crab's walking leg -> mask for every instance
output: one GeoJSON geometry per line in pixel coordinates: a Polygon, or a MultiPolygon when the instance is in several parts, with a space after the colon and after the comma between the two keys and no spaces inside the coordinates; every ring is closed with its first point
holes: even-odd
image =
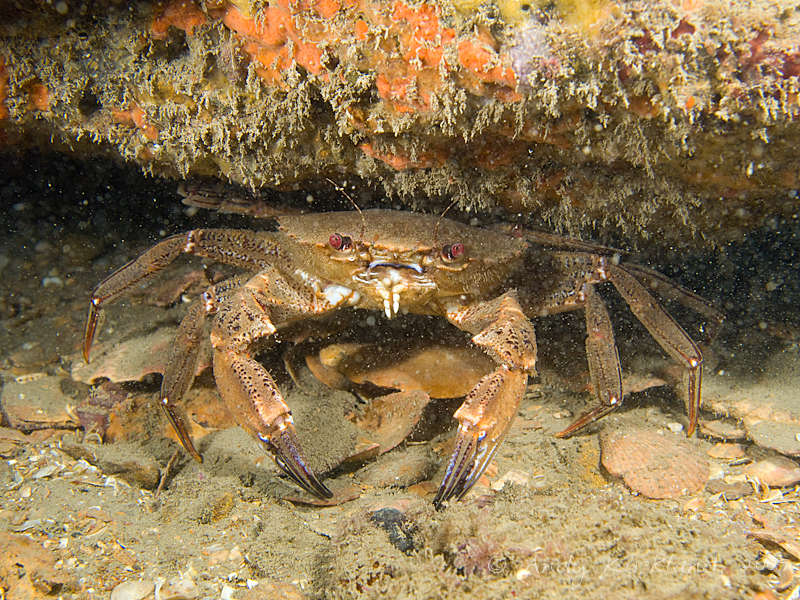
{"type": "Polygon", "coordinates": [[[254,269],[260,269],[273,262],[278,254],[276,244],[265,234],[242,230],[212,229],[198,229],[167,237],[138,257],[117,270],[96,286],[92,293],[82,349],[84,358],[88,362],[91,347],[95,334],[99,316],[102,305],[115,300],[132,286],[148,279],[166,267],[182,254],[193,254],[228,264],[254,269]]]}
{"type": "Polygon", "coordinates": [[[159,403],[183,446],[189,454],[199,462],[203,460],[194,446],[186,424],[186,418],[180,402],[194,380],[198,357],[208,315],[215,314],[220,304],[228,298],[243,284],[242,277],[235,277],[212,286],[201,295],[201,300],[193,305],[182,320],[170,351],[162,382],[159,403]]]}
{"type": "Polygon", "coordinates": [[[691,436],[696,428],[701,403],[702,353],[696,344],[684,330],[657,302],[637,278],[624,267],[608,264],[608,278],[628,304],[634,314],[663,349],[674,359],[685,366],[688,372],[687,410],[689,423],[687,429],[687,435],[691,436]]]}
{"type": "Polygon", "coordinates": [[[327,298],[317,297],[311,292],[293,287],[273,269],[267,269],[254,277],[234,295],[232,299],[221,306],[212,329],[211,338],[214,351],[214,374],[218,388],[226,405],[236,418],[238,423],[251,433],[273,455],[278,466],[303,489],[316,496],[328,498],[333,495],[307,465],[295,432],[291,412],[273,379],[262,365],[253,358],[250,349],[254,341],[273,334],[279,326],[298,318],[328,311],[344,299],[339,297],[333,303],[327,298]]]}
{"type": "Polygon", "coordinates": [[[533,326],[520,309],[515,292],[511,291],[490,302],[448,312],[448,319],[458,327],[473,334],[473,342],[482,347],[499,365],[496,370],[482,378],[470,392],[454,415],[459,423],[454,450],[448,465],[445,476],[434,501],[437,508],[452,497],[460,498],[474,485],[489,463],[514,417],[526,387],[528,374],[534,372],[536,357],[536,344],[533,326]]]}
{"type": "Polygon", "coordinates": [[[590,374],[597,402],[596,407],[583,415],[561,432],[557,433],[555,437],[566,438],[593,421],[598,419],[615,409],[622,401],[622,375],[618,352],[608,311],[591,283],[585,283],[582,288],[585,301],[585,314],[587,334],[586,341],[586,350],[590,374]]]}
{"type": "Polygon", "coordinates": [[[709,304],[709,302],[697,294],[677,284],[659,272],[639,265],[625,263],[624,270],[632,274],[647,287],[656,290],[660,296],[680,303],[686,307],[703,316],[709,321],[706,327],[706,343],[711,344],[724,323],[725,315],[709,304]]]}

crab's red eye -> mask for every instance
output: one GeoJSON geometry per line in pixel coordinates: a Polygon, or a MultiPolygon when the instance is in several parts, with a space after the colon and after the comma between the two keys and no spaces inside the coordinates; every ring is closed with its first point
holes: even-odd
{"type": "Polygon", "coordinates": [[[352,239],[348,236],[344,236],[338,233],[330,234],[329,243],[331,247],[337,250],[346,250],[352,247],[352,239]]]}
{"type": "Polygon", "coordinates": [[[442,257],[446,260],[453,260],[463,255],[464,251],[464,245],[461,243],[454,243],[456,244],[445,245],[442,249],[442,257]]]}

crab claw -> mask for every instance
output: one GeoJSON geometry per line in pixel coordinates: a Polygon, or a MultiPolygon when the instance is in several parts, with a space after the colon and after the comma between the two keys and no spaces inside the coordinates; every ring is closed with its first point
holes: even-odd
{"type": "Polygon", "coordinates": [[[455,445],[442,483],[434,500],[434,505],[438,510],[451,498],[460,499],[472,488],[486,468],[493,457],[512,421],[525,390],[527,375],[520,371],[502,367],[482,378],[467,396],[464,402],[454,415],[460,424],[456,437],[455,445]]]}
{"type": "Polygon", "coordinates": [[[259,434],[258,438],[273,456],[276,463],[294,482],[308,493],[321,498],[333,498],[333,493],[323,484],[319,480],[312,470],[307,466],[293,424],[289,420],[281,419],[273,432],[268,435],[259,434]]]}

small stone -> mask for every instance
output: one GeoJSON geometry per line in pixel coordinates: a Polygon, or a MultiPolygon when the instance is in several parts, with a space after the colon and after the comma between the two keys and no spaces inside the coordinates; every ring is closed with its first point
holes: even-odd
{"type": "Polygon", "coordinates": [[[741,458],[745,456],[745,451],[744,446],[740,444],[722,443],[717,443],[706,452],[710,457],[718,459],[731,460],[741,458]]]}
{"type": "Polygon", "coordinates": [[[694,493],[702,489],[708,480],[710,471],[707,459],[683,438],[675,435],[664,434],[652,429],[604,431],[600,436],[601,460],[604,467],[613,475],[621,477],[629,488],[649,498],[658,499],[676,498],[694,493]]]}
{"type": "Polygon", "coordinates": [[[45,376],[21,383],[14,381],[8,381],[3,387],[0,403],[9,423],[13,428],[25,431],[53,428],[76,428],[80,422],[71,407],[71,399],[62,392],[61,386],[62,378],[54,376],[45,376]]]}
{"type": "Polygon", "coordinates": [[[673,433],[679,433],[683,431],[683,425],[679,423],[675,422],[671,422],[666,425],[666,427],[673,433]]]}
{"type": "Polygon", "coordinates": [[[785,457],[775,456],[759,461],[747,466],[744,472],[749,476],[770,487],[787,487],[800,483],[800,465],[796,462],[785,457]]]}
{"type": "Polygon", "coordinates": [[[220,595],[220,600],[234,600],[234,595],[235,589],[227,584],[223,586],[220,595]]]}
{"type": "Polygon", "coordinates": [[[529,475],[522,471],[512,469],[507,472],[501,477],[492,483],[490,487],[495,491],[500,491],[508,484],[512,484],[522,486],[527,486],[529,481],[529,475]]]}
{"type": "Polygon", "coordinates": [[[787,456],[800,457],[800,442],[796,437],[800,428],[800,424],[794,423],[760,420],[751,420],[745,419],[745,425],[749,437],[759,446],[776,451],[787,456]]]}
{"type": "Polygon", "coordinates": [[[154,590],[155,584],[151,581],[139,580],[122,582],[113,589],[110,596],[110,600],[141,600],[148,596],[154,590]]]}
{"type": "Polygon", "coordinates": [[[179,577],[174,577],[167,581],[161,588],[159,592],[159,598],[162,600],[193,600],[199,597],[200,592],[197,586],[188,574],[184,574],[179,577]]]}
{"type": "Polygon", "coordinates": [[[737,425],[731,422],[723,420],[700,420],[699,425],[700,433],[706,436],[727,441],[738,441],[746,439],[747,435],[745,430],[737,425]]]}

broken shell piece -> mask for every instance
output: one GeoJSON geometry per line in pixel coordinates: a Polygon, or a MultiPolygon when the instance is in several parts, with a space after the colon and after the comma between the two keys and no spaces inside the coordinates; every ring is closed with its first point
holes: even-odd
{"type": "Polygon", "coordinates": [[[355,418],[355,425],[363,430],[368,438],[379,445],[379,454],[384,453],[398,445],[408,436],[419,421],[423,411],[430,401],[430,397],[425,392],[419,391],[407,391],[390,394],[373,399],[361,415],[355,418]]]}
{"type": "Polygon", "coordinates": [[[800,465],[796,462],[785,457],[775,456],[751,464],[746,467],[745,473],[749,476],[770,487],[787,487],[800,483],[800,465]]]}
{"type": "Polygon", "coordinates": [[[739,444],[721,443],[717,443],[708,450],[707,453],[711,458],[730,460],[741,458],[745,456],[745,450],[743,445],[739,444]]]}
{"type": "Polygon", "coordinates": [[[653,499],[672,499],[698,492],[707,482],[709,475],[709,467],[707,459],[699,453],[697,449],[679,436],[660,433],[656,430],[646,429],[620,430],[601,434],[600,439],[602,464],[610,474],[621,477],[631,490],[653,499]]]}
{"type": "Polygon", "coordinates": [[[312,354],[305,356],[305,361],[308,368],[317,379],[329,387],[336,389],[346,390],[350,387],[348,379],[334,368],[325,365],[317,355],[312,354]]]}
{"type": "MultiPolygon", "coordinates": [[[[433,344],[428,346],[403,345],[399,342],[388,352],[378,344],[360,344],[352,343],[334,344],[322,349],[319,354],[319,364],[337,372],[356,384],[371,383],[379,387],[399,389],[404,391],[421,390],[433,398],[454,398],[466,395],[482,377],[493,370],[494,366],[490,358],[479,349],[467,346],[449,346],[433,344]]],[[[326,373],[320,379],[327,383],[331,379],[334,388],[341,385],[336,377],[326,373]]],[[[306,361],[310,369],[317,375],[313,366],[306,361]]]]}
{"type": "Polygon", "coordinates": [[[350,483],[342,485],[331,485],[329,486],[334,495],[330,498],[321,498],[303,493],[292,493],[282,498],[294,504],[325,507],[326,506],[335,506],[357,499],[361,493],[360,487],[350,483]]]}
{"type": "Polygon", "coordinates": [[[779,546],[796,560],[800,560],[800,542],[796,541],[800,538],[800,530],[787,528],[786,530],[779,531],[766,529],[753,531],[748,532],[748,536],[756,539],[762,542],[770,542],[779,546]]]}
{"type": "MultiPolygon", "coordinates": [[[[85,363],[82,357],[73,357],[71,376],[73,380],[89,384],[101,378],[106,378],[114,382],[139,381],[146,375],[153,373],[163,374],[172,347],[175,341],[176,327],[163,327],[154,332],[119,343],[100,344],[95,347],[90,363],[85,363]]],[[[196,371],[197,375],[210,365],[210,352],[208,348],[201,349],[196,371]]]]}
{"type": "Polygon", "coordinates": [[[47,376],[23,383],[12,381],[6,382],[0,395],[0,404],[9,424],[15,429],[26,431],[55,428],[62,429],[76,428],[79,424],[79,418],[74,412],[71,398],[62,391],[62,378],[55,376],[47,376]]]}
{"type": "Polygon", "coordinates": [[[744,423],[750,438],[759,446],[776,451],[787,456],[800,457],[800,442],[797,438],[797,433],[800,428],[800,424],[773,421],[745,419],[744,423]]]}
{"type": "Polygon", "coordinates": [[[747,435],[744,429],[731,422],[723,420],[700,420],[699,425],[700,433],[706,436],[727,441],[738,441],[746,439],[747,435]]]}
{"type": "Polygon", "coordinates": [[[24,446],[28,441],[25,435],[14,429],[0,427],[0,458],[12,458],[22,452],[24,446]]]}

